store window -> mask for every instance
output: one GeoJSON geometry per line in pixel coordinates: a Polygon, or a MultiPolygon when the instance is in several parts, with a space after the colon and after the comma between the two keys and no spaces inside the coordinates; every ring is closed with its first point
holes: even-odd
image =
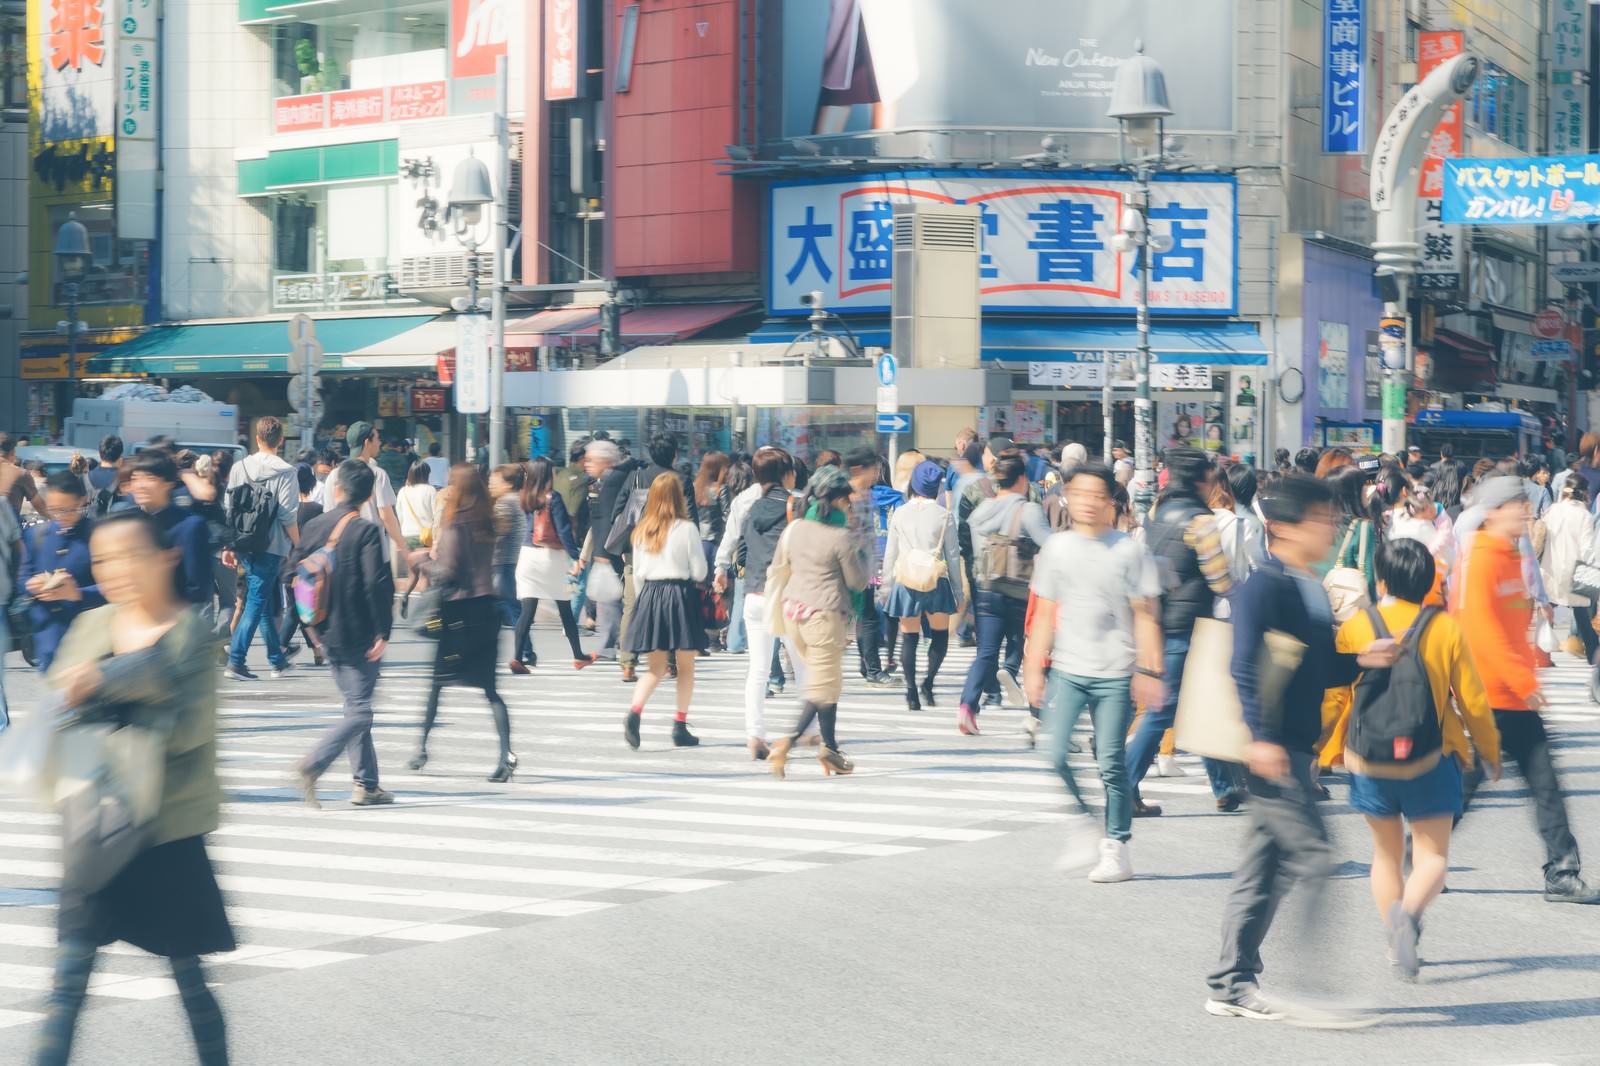
{"type": "MultiPolygon", "coordinates": [[[[397,102],[382,90],[403,86],[427,91],[427,100],[409,93],[404,99],[405,117],[432,117],[433,110],[415,111],[419,107],[435,107],[439,116],[445,113],[445,87],[448,76],[448,10],[442,0],[412,4],[376,5],[366,10],[337,10],[322,19],[281,24],[273,27],[272,96],[274,100],[274,128],[278,133],[329,126],[359,125],[384,121],[397,102]],[[277,102],[290,97],[304,99],[293,105],[277,102]]],[[[306,5],[316,10],[327,10],[325,5],[306,5]]]]}
{"type": "Polygon", "coordinates": [[[1528,111],[1531,97],[1527,83],[1509,73],[1496,63],[1486,63],[1473,89],[1470,114],[1471,121],[1480,131],[1523,151],[1528,148],[1528,111]]]}
{"type": "MultiPolygon", "coordinates": [[[[777,445],[811,463],[819,451],[830,448],[845,454],[858,447],[880,448],[880,438],[876,431],[876,413],[873,407],[838,406],[834,407],[787,407],[758,409],[754,432],[750,438],[751,449],[765,445],[777,445]]],[[[902,437],[901,447],[909,446],[909,438],[902,437]]]]}
{"type": "Polygon", "coordinates": [[[390,265],[390,205],[396,189],[394,182],[323,186],[275,196],[271,201],[273,263],[273,307],[278,310],[323,310],[415,302],[398,297],[390,265]]]}
{"type": "MultiPolygon", "coordinates": [[[[50,206],[48,214],[51,238],[64,223],[74,216],[87,229],[92,256],[90,267],[79,282],[78,304],[135,304],[144,302],[148,294],[150,255],[149,242],[117,239],[114,210],[110,203],[50,206]]],[[[66,305],[64,283],[59,266],[52,255],[51,278],[52,303],[57,306],[66,305]]]]}

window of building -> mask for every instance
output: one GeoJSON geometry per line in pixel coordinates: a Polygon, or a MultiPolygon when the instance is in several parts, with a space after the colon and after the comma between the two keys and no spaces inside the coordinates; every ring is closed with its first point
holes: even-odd
{"type": "Polygon", "coordinates": [[[318,20],[280,24],[273,27],[273,97],[281,97],[439,81],[447,78],[447,9],[442,0],[424,3],[387,5],[378,9],[333,14],[318,20]]]}
{"type": "Polygon", "coordinates": [[[393,181],[316,187],[276,196],[271,201],[273,267],[273,307],[278,310],[332,309],[410,302],[395,295],[390,259],[389,226],[391,202],[396,190],[393,181]]]}
{"type": "Polygon", "coordinates": [[[1406,22],[1405,43],[1405,53],[1404,58],[1406,62],[1416,62],[1418,58],[1418,44],[1421,25],[1417,22],[1408,18],[1406,22]]]}
{"type": "Polygon", "coordinates": [[[1473,89],[1470,110],[1470,120],[1478,130],[1517,148],[1526,150],[1528,146],[1528,110],[1531,99],[1528,84],[1494,63],[1486,63],[1473,89]]]}
{"type": "MultiPolygon", "coordinates": [[[[114,207],[108,203],[51,206],[48,213],[49,231],[53,238],[59,227],[75,215],[88,232],[92,258],[89,268],[79,282],[78,304],[135,304],[144,302],[148,294],[150,255],[149,241],[119,240],[116,236],[114,207]]],[[[57,306],[65,305],[65,279],[61,276],[59,264],[51,255],[51,281],[52,303],[57,306]]]]}
{"type": "Polygon", "coordinates": [[[21,5],[6,4],[0,12],[0,110],[21,112],[25,118],[28,101],[26,77],[27,43],[25,32],[25,15],[21,5]]]}

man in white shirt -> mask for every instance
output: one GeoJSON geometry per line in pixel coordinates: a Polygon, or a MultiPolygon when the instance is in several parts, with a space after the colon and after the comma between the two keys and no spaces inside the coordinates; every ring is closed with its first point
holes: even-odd
{"type": "Polygon", "coordinates": [[[428,456],[424,461],[429,470],[429,483],[436,489],[441,489],[447,486],[450,467],[449,461],[441,456],[441,445],[435,440],[428,447],[428,456]]]}
{"type": "Polygon", "coordinates": [[[385,560],[405,559],[407,548],[395,510],[397,497],[387,474],[375,461],[381,445],[376,427],[368,421],[358,421],[348,428],[346,439],[352,458],[366,462],[374,471],[375,481],[371,497],[361,506],[360,514],[363,519],[380,526],[389,533],[383,544],[385,560]]]}

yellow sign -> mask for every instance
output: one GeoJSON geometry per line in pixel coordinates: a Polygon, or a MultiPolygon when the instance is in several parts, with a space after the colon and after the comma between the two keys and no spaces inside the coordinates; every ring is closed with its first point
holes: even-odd
{"type": "MultiPolygon", "coordinates": [[[[20,359],[20,379],[25,380],[67,380],[69,376],[66,352],[43,356],[35,356],[24,353],[20,359]]],[[[89,363],[99,353],[95,351],[83,352],[79,351],[77,359],[77,376],[81,378],[87,375],[89,363]]]]}

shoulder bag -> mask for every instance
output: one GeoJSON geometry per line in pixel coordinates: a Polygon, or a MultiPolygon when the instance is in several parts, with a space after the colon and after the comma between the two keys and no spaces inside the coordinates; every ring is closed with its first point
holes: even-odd
{"type": "Polygon", "coordinates": [[[1335,559],[1335,565],[1324,578],[1323,585],[1328,594],[1335,623],[1341,624],[1370,605],[1366,577],[1366,562],[1367,540],[1361,536],[1362,520],[1354,520],[1347,530],[1335,559]],[[1344,562],[1352,537],[1358,539],[1357,567],[1346,566],[1344,562]]]}

